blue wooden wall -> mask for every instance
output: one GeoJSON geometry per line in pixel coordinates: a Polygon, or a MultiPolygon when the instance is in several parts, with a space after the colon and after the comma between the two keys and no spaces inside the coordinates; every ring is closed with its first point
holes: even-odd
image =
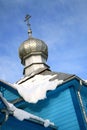
{"type": "MultiPolygon", "coordinates": [[[[77,96],[75,91],[70,91],[75,89],[73,85],[70,89],[67,84],[66,84],[59,87],[55,90],[48,93],[47,94],[47,98],[44,100],[42,100],[35,104],[23,103],[19,105],[21,109],[23,109],[31,113],[41,117],[45,119],[50,119],[50,121],[54,122],[57,127],[58,125],[58,130],[86,130],[85,126],[84,128],[83,125],[84,123],[82,119],[80,108],[78,101],[77,96]],[[81,122],[81,126],[80,124],[81,122]]],[[[12,93],[10,90],[5,89],[4,93],[3,93],[6,99],[11,100],[17,99],[19,96],[17,92],[13,91],[12,93]],[[14,95],[13,93],[14,92],[14,95]]],[[[82,87],[81,92],[81,94],[85,110],[87,115],[87,89],[86,87],[82,87]]],[[[74,85],[77,86],[79,85],[74,85]]]]}
{"type": "Polygon", "coordinates": [[[20,97],[20,96],[17,91],[8,85],[4,83],[1,81],[0,82],[0,91],[4,97],[5,99],[6,97],[6,100],[10,101],[15,100],[20,97]]]}
{"type": "Polygon", "coordinates": [[[50,119],[50,121],[54,122],[57,127],[58,125],[58,130],[80,130],[79,125],[76,114],[72,100],[71,94],[70,92],[70,88],[68,88],[61,92],[58,91],[58,88],[53,94],[49,94],[48,98],[42,101],[40,101],[36,104],[29,104],[27,108],[25,108],[25,110],[32,113],[45,119],[50,119]]]}
{"type": "Polygon", "coordinates": [[[80,91],[83,103],[83,104],[86,114],[87,117],[87,87],[83,86],[80,91]]]}
{"type": "Polygon", "coordinates": [[[54,130],[52,128],[48,127],[44,127],[44,126],[37,123],[31,122],[32,121],[23,120],[25,121],[20,121],[15,118],[12,116],[11,115],[6,123],[5,121],[5,123],[1,128],[0,126],[0,130],[54,130]]]}

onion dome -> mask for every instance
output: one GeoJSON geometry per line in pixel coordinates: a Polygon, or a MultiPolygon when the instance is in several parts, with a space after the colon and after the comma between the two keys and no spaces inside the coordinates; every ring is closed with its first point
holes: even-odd
{"type": "Polygon", "coordinates": [[[31,56],[32,55],[42,55],[47,61],[48,55],[48,48],[44,41],[31,37],[30,38],[22,43],[19,48],[19,56],[21,60],[21,62],[24,66],[25,64],[25,62],[24,62],[26,58],[31,56]]]}

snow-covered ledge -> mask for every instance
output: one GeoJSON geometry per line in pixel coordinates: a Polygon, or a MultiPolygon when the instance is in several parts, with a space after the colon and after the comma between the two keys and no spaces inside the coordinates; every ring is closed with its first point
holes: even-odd
{"type": "Polygon", "coordinates": [[[21,121],[26,120],[24,119],[36,122],[44,125],[44,127],[49,127],[50,126],[56,129],[57,128],[53,125],[55,124],[51,122],[47,119],[45,120],[42,118],[29,113],[21,109],[16,108],[13,104],[8,102],[2,95],[0,92],[0,97],[7,108],[9,114],[11,114],[16,118],[21,121]]]}
{"type": "Polygon", "coordinates": [[[50,125],[54,126],[54,123],[51,122],[47,119],[45,120],[39,117],[29,113],[23,110],[16,108],[13,104],[9,103],[8,102],[9,107],[9,111],[13,112],[13,116],[19,120],[22,121],[25,119],[28,120],[35,120],[39,122],[43,122],[44,126],[44,127],[48,127],[50,125]]]}
{"type": "Polygon", "coordinates": [[[24,80],[23,78],[23,80],[25,82],[21,83],[20,85],[20,82],[22,82],[22,80],[18,82],[19,83],[14,84],[14,88],[17,89],[18,92],[24,100],[30,103],[37,103],[38,101],[46,98],[47,91],[51,90],[55,90],[57,86],[63,83],[63,80],[59,80],[56,78],[54,78],[58,75],[44,75],[38,74],[40,75],[36,75],[32,78],[25,81],[24,80]]]}

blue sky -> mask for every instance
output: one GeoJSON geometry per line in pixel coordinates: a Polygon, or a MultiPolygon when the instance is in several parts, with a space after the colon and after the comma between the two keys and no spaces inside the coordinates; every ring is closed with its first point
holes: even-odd
{"type": "Polygon", "coordinates": [[[46,42],[49,48],[49,55],[47,63],[51,68],[54,71],[75,74],[80,77],[84,79],[87,79],[87,0],[0,0],[0,79],[13,83],[22,77],[23,67],[18,56],[18,49],[21,43],[27,39],[28,38],[27,31],[27,27],[25,23],[24,24],[24,19],[26,14],[30,14],[32,17],[30,21],[32,30],[33,32],[33,37],[39,38],[40,39],[46,42]]]}

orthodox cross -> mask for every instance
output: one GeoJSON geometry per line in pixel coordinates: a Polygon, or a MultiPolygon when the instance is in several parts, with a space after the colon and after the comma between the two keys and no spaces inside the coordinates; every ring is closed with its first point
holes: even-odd
{"type": "Polygon", "coordinates": [[[30,28],[30,25],[29,20],[31,17],[31,16],[27,14],[25,17],[24,23],[25,22],[27,22],[28,27],[30,28]]]}
{"type": "Polygon", "coordinates": [[[31,16],[27,14],[25,17],[24,23],[25,22],[26,22],[28,27],[28,33],[31,38],[32,35],[32,31],[30,27],[31,23],[30,25],[29,20],[31,17],[31,16]]]}

